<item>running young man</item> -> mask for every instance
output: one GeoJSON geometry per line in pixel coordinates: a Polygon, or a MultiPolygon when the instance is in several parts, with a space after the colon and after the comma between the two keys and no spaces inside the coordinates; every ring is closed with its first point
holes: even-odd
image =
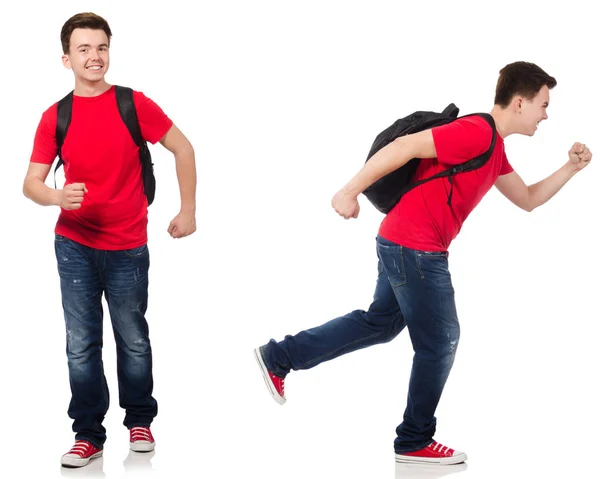
{"type": "MultiPolygon", "coordinates": [[[[491,158],[481,169],[455,175],[451,204],[447,204],[451,186],[447,178],[433,180],[413,189],[390,211],[381,224],[376,244],[378,259],[378,276],[373,301],[368,311],[356,310],[319,326],[285,338],[280,342],[272,340],[254,351],[271,395],[280,404],[285,403],[284,380],[291,370],[308,369],[352,351],[392,340],[407,326],[414,351],[407,403],[402,423],[397,427],[394,445],[397,461],[451,464],[465,462],[467,455],[434,441],[436,422],[434,414],[455,358],[460,332],[455,305],[454,291],[448,269],[447,251],[468,215],[494,185],[514,204],[529,212],[549,200],[578,172],[589,164],[592,154],[584,144],[575,143],[569,151],[566,163],[552,175],[528,187],[510,165],[504,150],[504,138],[512,134],[533,135],[541,121],[548,118],[549,93],[557,81],[533,63],[517,62],[506,66],[500,71],[492,115],[497,129],[497,139],[491,158]]],[[[477,157],[489,149],[492,137],[492,128],[482,117],[472,116],[421,132],[399,138],[375,154],[351,181],[333,197],[332,206],[344,219],[357,218],[359,211],[358,195],[380,178],[400,167],[413,158],[423,158],[416,173],[416,180],[426,178],[449,167],[477,157]]]]}
{"type": "MultiPolygon", "coordinates": [[[[68,412],[73,421],[76,444],[60,461],[64,466],[83,467],[93,458],[101,456],[106,437],[102,423],[109,406],[109,393],[103,369],[102,354],[103,311],[101,302],[103,293],[108,305],[117,348],[117,362],[120,406],[126,410],[124,424],[130,431],[130,447],[135,451],[152,451],[155,445],[150,426],[157,413],[157,402],[153,396],[152,355],[146,313],[148,294],[149,251],[147,244],[147,199],[142,179],[140,153],[119,112],[114,86],[107,83],[105,77],[109,67],[110,27],[104,19],[92,13],[80,13],[65,22],[61,32],[64,66],[72,70],[75,78],[72,107],[72,117],[61,152],[64,163],[65,184],[62,190],[46,187],[45,181],[57,154],[57,103],[45,111],[38,126],[23,190],[26,197],[43,206],[55,205],[61,208],[55,230],[55,246],[65,319],[69,377],[72,396],[68,412]]],[[[167,228],[173,238],[182,238],[195,232],[196,173],[194,151],[188,140],[158,106],[141,92],[133,91],[133,100],[143,139],[153,144],[159,142],[175,156],[182,208],[167,228]]]]}

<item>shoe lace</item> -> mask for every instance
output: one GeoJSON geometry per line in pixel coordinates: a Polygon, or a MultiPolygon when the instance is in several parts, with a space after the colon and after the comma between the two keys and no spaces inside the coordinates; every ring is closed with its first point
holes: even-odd
{"type": "Polygon", "coordinates": [[[442,444],[435,441],[429,445],[429,449],[430,448],[435,452],[442,453],[440,454],[445,454],[450,448],[442,444]]]}
{"type": "Polygon", "coordinates": [[[88,451],[91,446],[91,444],[86,441],[81,440],[77,440],[71,449],[67,454],[73,454],[81,456],[84,456],[88,451]]]}
{"type": "Polygon", "coordinates": [[[147,427],[133,427],[130,431],[131,436],[131,440],[134,441],[140,440],[151,441],[150,429],[147,427]]]}

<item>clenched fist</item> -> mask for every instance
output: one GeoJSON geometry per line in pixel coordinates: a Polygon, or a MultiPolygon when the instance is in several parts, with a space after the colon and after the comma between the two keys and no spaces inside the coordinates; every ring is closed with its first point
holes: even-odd
{"type": "Polygon", "coordinates": [[[88,192],[86,188],[84,183],[72,183],[64,186],[63,190],[60,190],[59,203],[60,207],[66,210],[73,210],[81,208],[82,203],[84,199],[84,194],[88,192]]]}
{"type": "Polygon", "coordinates": [[[581,170],[587,166],[591,160],[592,156],[591,152],[586,145],[576,142],[571,148],[568,153],[569,157],[569,161],[577,170],[581,170]]]}
{"type": "Polygon", "coordinates": [[[182,238],[188,236],[192,234],[196,231],[196,224],[195,213],[185,212],[180,212],[171,222],[168,228],[168,233],[174,238],[182,238]]]}
{"type": "Polygon", "coordinates": [[[333,197],[332,202],[332,206],[338,214],[346,219],[353,218],[357,218],[360,211],[360,207],[356,196],[345,192],[344,190],[341,190],[333,197]]]}

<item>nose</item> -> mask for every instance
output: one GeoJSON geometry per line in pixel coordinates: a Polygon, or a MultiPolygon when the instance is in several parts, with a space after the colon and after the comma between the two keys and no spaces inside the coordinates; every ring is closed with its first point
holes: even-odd
{"type": "Polygon", "coordinates": [[[100,60],[100,55],[98,50],[92,48],[90,51],[90,55],[89,59],[92,61],[100,60]]]}

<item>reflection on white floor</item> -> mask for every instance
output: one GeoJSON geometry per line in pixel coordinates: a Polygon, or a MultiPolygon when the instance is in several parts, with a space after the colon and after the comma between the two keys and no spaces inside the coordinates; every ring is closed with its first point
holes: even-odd
{"type": "Polygon", "coordinates": [[[64,477],[76,478],[91,477],[106,477],[106,474],[104,472],[104,457],[100,457],[90,461],[87,466],[79,468],[70,468],[59,466],[61,474],[64,477]]]}
{"type": "Polygon", "coordinates": [[[467,463],[463,463],[455,465],[436,465],[414,464],[406,464],[396,463],[395,474],[395,479],[436,479],[460,472],[465,471],[468,467],[467,463]]]}
{"type": "MultiPolygon", "coordinates": [[[[151,461],[155,454],[155,451],[144,453],[129,451],[129,453],[123,462],[124,469],[128,475],[135,475],[139,474],[144,476],[154,471],[151,461]]],[[[101,457],[91,461],[87,466],[80,468],[70,468],[60,467],[61,475],[64,477],[78,478],[87,477],[108,477],[104,471],[105,458],[101,457]]]]}
{"type": "Polygon", "coordinates": [[[130,451],[127,457],[123,462],[124,467],[127,472],[142,472],[146,473],[154,470],[152,466],[151,459],[155,456],[155,451],[144,453],[130,451]]]}

